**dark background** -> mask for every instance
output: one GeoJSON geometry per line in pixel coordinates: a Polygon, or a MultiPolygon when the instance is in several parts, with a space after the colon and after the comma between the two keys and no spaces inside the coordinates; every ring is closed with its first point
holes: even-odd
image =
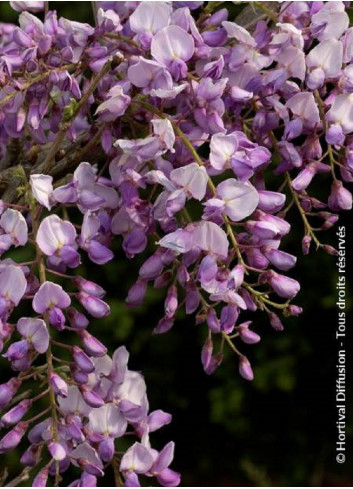
{"type": "MultiPolygon", "coordinates": [[[[125,343],[131,353],[130,368],[143,371],[146,378],[151,409],[162,409],[173,414],[173,423],[152,436],[152,443],[158,448],[171,439],[176,442],[176,455],[173,467],[182,473],[182,486],[349,486],[353,485],[352,444],[352,421],[351,368],[347,371],[347,462],[340,466],[335,461],[336,428],[335,389],[337,350],[335,331],[337,324],[337,311],[335,306],[337,273],[335,257],[327,255],[320,251],[307,257],[301,256],[302,225],[292,212],[293,233],[284,241],[284,249],[298,255],[298,265],[291,274],[302,283],[302,289],[295,301],[305,309],[302,317],[285,319],[285,332],[279,333],[273,332],[264,314],[252,314],[254,328],[262,337],[262,342],[246,349],[255,371],[255,381],[249,384],[238,376],[236,358],[230,353],[218,371],[210,378],[203,372],[200,361],[200,351],[205,332],[205,326],[195,326],[193,319],[181,317],[170,333],[155,337],[149,335],[163,312],[163,293],[149,290],[147,305],[137,310],[129,310],[123,305],[127,290],[137,276],[141,258],[130,264],[118,250],[115,260],[104,267],[89,267],[89,276],[81,268],[80,273],[105,286],[112,313],[107,319],[92,321],[92,332],[113,349],[125,343]]],[[[91,17],[90,2],[50,2],[50,8],[55,8],[62,15],[74,20],[89,21],[91,17]]],[[[347,226],[347,251],[349,259],[349,277],[351,277],[353,236],[352,213],[345,213],[339,222],[347,226]]],[[[0,2],[0,21],[16,21],[17,14],[11,11],[7,2],[0,2]]],[[[11,474],[16,475],[21,468],[12,454],[3,458],[2,466],[9,465],[11,474]]],[[[348,334],[352,323],[351,304],[352,279],[347,289],[349,315],[347,319],[348,334]]],[[[326,233],[322,241],[337,245],[335,231],[326,233]]],[[[351,365],[351,334],[346,341],[348,361],[351,365]]],[[[109,473],[103,483],[109,486],[115,485],[109,473]]],[[[7,375],[5,361],[1,361],[2,372],[7,375]]]]}

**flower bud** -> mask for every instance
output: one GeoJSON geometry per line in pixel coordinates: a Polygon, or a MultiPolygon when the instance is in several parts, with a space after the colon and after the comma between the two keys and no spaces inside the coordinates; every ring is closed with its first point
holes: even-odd
{"type": "Polygon", "coordinates": [[[2,425],[6,426],[10,426],[18,423],[23,417],[27,412],[31,406],[32,403],[31,400],[25,399],[18,404],[12,408],[5,414],[1,417],[1,421],[2,425]]]}
{"type": "Polygon", "coordinates": [[[30,346],[28,341],[26,340],[21,340],[10,345],[10,346],[7,351],[3,356],[9,360],[10,362],[22,359],[26,356],[29,350],[30,346]]]}
{"type": "Polygon", "coordinates": [[[79,277],[75,277],[73,281],[80,291],[84,292],[89,295],[101,298],[105,295],[106,291],[101,287],[97,284],[91,281],[87,280],[82,277],[78,276],[79,277]]]}
{"type": "Polygon", "coordinates": [[[263,252],[267,259],[276,267],[280,270],[286,271],[294,267],[296,263],[297,259],[296,257],[292,255],[277,249],[273,249],[269,247],[264,247],[263,252]]]}
{"type": "Polygon", "coordinates": [[[251,322],[250,321],[240,324],[237,329],[238,329],[239,335],[241,339],[244,343],[250,344],[254,344],[258,343],[261,339],[261,337],[256,333],[249,329],[249,324],[251,324],[251,322]]]}
{"type": "Polygon", "coordinates": [[[310,235],[305,235],[302,240],[302,251],[304,255],[308,255],[309,254],[311,241],[312,239],[310,235]]]}
{"type": "Polygon", "coordinates": [[[50,372],[49,377],[49,381],[52,388],[56,394],[61,396],[62,397],[67,397],[68,393],[68,386],[66,382],[57,374],[54,372],[50,372]]]}
{"type": "Polygon", "coordinates": [[[55,477],[57,471],[57,467],[59,464],[59,473],[63,473],[64,472],[69,468],[70,464],[70,459],[69,457],[65,457],[63,460],[57,461],[54,460],[50,465],[49,468],[49,475],[55,477]]]}
{"type": "Polygon", "coordinates": [[[161,258],[158,254],[154,254],[146,260],[139,270],[139,274],[140,278],[147,280],[153,280],[155,279],[162,273],[164,266],[162,262],[161,258]]]}
{"type": "Polygon", "coordinates": [[[302,211],[306,212],[306,213],[311,211],[312,209],[313,204],[311,199],[306,197],[302,197],[300,201],[300,207],[304,210],[302,211]]]}
{"type": "Polygon", "coordinates": [[[269,310],[268,315],[271,326],[277,331],[283,331],[284,329],[283,325],[278,316],[274,313],[270,311],[269,310]]]}
{"type": "Polygon", "coordinates": [[[321,227],[322,230],[326,230],[330,229],[333,225],[335,225],[339,218],[339,216],[335,214],[332,214],[328,212],[320,212],[316,215],[319,217],[325,220],[322,226],[321,227]]]}
{"type": "Polygon", "coordinates": [[[325,252],[331,255],[336,256],[338,255],[338,251],[333,247],[330,245],[323,245],[323,248],[325,252]]]}
{"type": "Polygon", "coordinates": [[[167,271],[155,279],[153,286],[156,289],[162,289],[166,288],[169,283],[173,277],[173,275],[171,271],[167,271]]]}
{"type": "Polygon", "coordinates": [[[243,265],[238,265],[234,267],[231,272],[231,276],[233,280],[234,284],[234,288],[237,289],[241,286],[244,280],[245,268],[243,265]]]}
{"type": "Polygon", "coordinates": [[[96,318],[101,318],[107,316],[110,312],[110,307],[103,301],[97,297],[88,295],[84,292],[80,292],[77,296],[77,299],[88,312],[91,315],[96,318]]]}
{"type": "Polygon", "coordinates": [[[352,194],[348,190],[343,187],[343,183],[338,180],[334,180],[331,187],[331,193],[328,200],[328,205],[333,211],[348,210],[352,209],[352,194]]]}
{"type": "Polygon", "coordinates": [[[215,309],[210,307],[207,311],[207,315],[206,319],[208,327],[212,333],[219,333],[221,330],[220,326],[220,322],[217,316],[215,309]]]}
{"type": "Polygon", "coordinates": [[[234,327],[239,315],[239,312],[237,307],[233,305],[227,305],[222,308],[221,313],[220,320],[220,324],[221,330],[227,334],[231,333],[233,331],[234,327]]]}
{"type": "Polygon", "coordinates": [[[89,324],[89,322],[85,315],[78,311],[74,308],[69,308],[67,311],[67,315],[69,320],[72,327],[79,330],[87,328],[89,324]]]}
{"type": "Polygon", "coordinates": [[[88,355],[95,357],[100,357],[104,356],[107,352],[107,348],[95,337],[89,333],[85,330],[81,331],[80,331],[79,335],[82,341],[84,350],[85,350],[88,355]]]}
{"type": "Polygon", "coordinates": [[[94,371],[95,367],[93,362],[92,361],[85,352],[75,345],[72,349],[72,355],[74,360],[77,365],[82,371],[87,373],[91,373],[94,371]]]}
{"type": "Polygon", "coordinates": [[[76,367],[71,367],[70,369],[71,375],[74,381],[78,384],[86,384],[88,381],[88,373],[83,371],[76,367]]]}
{"type": "Polygon", "coordinates": [[[186,293],[185,306],[186,314],[191,314],[196,311],[200,303],[200,296],[198,291],[196,287],[190,284],[191,285],[188,284],[186,288],[186,293]]]}
{"type": "Polygon", "coordinates": [[[257,307],[251,296],[251,295],[247,290],[242,288],[242,289],[239,290],[239,294],[243,299],[246,305],[247,310],[251,311],[253,312],[257,310],[257,307]]]}
{"type": "Polygon", "coordinates": [[[279,212],[282,208],[285,202],[286,198],[285,194],[280,193],[271,191],[263,190],[259,190],[258,193],[259,197],[259,201],[258,208],[263,211],[267,213],[275,213],[279,212]]]}
{"type": "Polygon", "coordinates": [[[109,437],[106,437],[103,441],[99,443],[98,452],[99,455],[101,459],[105,462],[109,462],[113,459],[115,448],[113,439],[109,437]]]}
{"type": "Polygon", "coordinates": [[[286,316],[299,316],[301,313],[302,315],[303,310],[302,308],[296,305],[292,304],[291,304],[284,310],[283,314],[286,316]]]}
{"type": "Polygon", "coordinates": [[[167,318],[171,318],[174,317],[178,307],[178,300],[177,289],[175,285],[172,285],[168,290],[168,291],[164,306],[165,310],[165,314],[167,318]]]}
{"type": "Polygon", "coordinates": [[[87,460],[83,459],[77,459],[77,462],[80,468],[87,473],[93,476],[96,476],[100,477],[105,474],[104,473],[100,468],[87,460]]]}
{"type": "Polygon", "coordinates": [[[80,385],[80,391],[86,403],[90,406],[94,408],[98,408],[105,404],[102,398],[95,392],[84,385],[80,385]]]}
{"type": "Polygon", "coordinates": [[[86,472],[84,472],[81,474],[80,481],[80,487],[97,487],[97,480],[96,476],[93,475],[86,472]]]}
{"type": "Polygon", "coordinates": [[[227,20],[229,13],[227,9],[225,8],[223,8],[214,13],[207,19],[207,23],[213,26],[217,26],[221,25],[224,20],[227,20]]]}
{"type": "Polygon", "coordinates": [[[128,307],[138,307],[142,304],[146,294],[147,288],[147,282],[144,280],[138,280],[129,290],[128,295],[125,301],[128,307]]]}
{"type": "Polygon", "coordinates": [[[246,357],[242,355],[239,360],[239,372],[242,377],[246,380],[252,381],[254,379],[254,375],[249,361],[246,357]]]}
{"type": "Polygon", "coordinates": [[[158,481],[162,486],[169,487],[178,487],[180,483],[181,478],[180,474],[172,470],[172,469],[167,468],[163,470],[162,470],[156,477],[158,481]]]}
{"type": "Polygon", "coordinates": [[[0,409],[2,409],[7,406],[13,397],[16,393],[21,384],[21,380],[20,380],[16,378],[11,378],[8,382],[0,385],[0,409]]]}
{"type": "Polygon", "coordinates": [[[260,282],[264,283],[268,282],[272,288],[276,293],[279,297],[286,298],[293,298],[299,292],[300,288],[300,284],[295,280],[289,277],[277,273],[272,270],[268,270],[259,277],[260,282]]]}
{"type": "Polygon", "coordinates": [[[304,168],[292,182],[292,187],[298,192],[303,190],[307,188],[315,175],[316,171],[316,167],[314,164],[310,164],[305,168],[304,168]]]}
{"type": "Polygon", "coordinates": [[[174,324],[174,320],[171,318],[169,318],[163,317],[158,323],[156,327],[154,329],[152,333],[153,335],[162,334],[167,332],[172,328],[174,324]]]}
{"type": "Polygon", "coordinates": [[[0,453],[4,453],[13,449],[19,444],[27,429],[28,425],[26,422],[20,422],[0,440],[0,453]]]}
{"type": "Polygon", "coordinates": [[[187,266],[181,265],[178,269],[177,276],[179,284],[183,287],[185,287],[186,283],[189,281],[190,277],[189,273],[186,267],[187,266]]]}
{"type": "Polygon", "coordinates": [[[46,487],[47,482],[48,478],[48,468],[44,468],[37,474],[33,480],[32,485],[32,487],[46,487]]]}
{"type": "Polygon", "coordinates": [[[85,437],[81,429],[81,425],[80,420],[77,416],[69,415],[67,415],[65,419],[67,429],[69,434],[72,439],[78,443],[82,443],[85,439],[85,437]]]}
{"type": "Polygon", "coordinates": [[[213,351],[213,343],[211,338],[207,338],[209,339],[206,339],[205,343],[201,351],[201,359],[202,365],[205,371],[206,372],[211,360],[213,351]]]}
{"type": "Polygon", "coordinates": [[[51,440],[48,444],[48,449],[50,453],[50,454],[55,461],[61,461],[65,459],[66,457],[66,451],[63,446],[63,445],[58,442],[52,441],[51,440]]]}
{"type": "Polygon", "coordinates": [[[248,231],[261,239],[276,239],[279,235],[279,229],[273,224],[269,222],[264,221],[260,221],[248,220],[245,226],[248,231]]]}
{"type": "Polygon", "coordinates": [[[30,445],[25,451],[22,455],[20,460],[21,464],[22,464],[29,467],[34,467],[37,463],[39,459],[39,453],[40,447],[35,445],[30,445]]]}
{"type": "Polygon", "coordinates": [[[65,317],[61,309],[57,307],[52,307],[49,311],[49,321],[52,326],[59,331],[63,331],[64,330],[65,322],[65,317]]]}

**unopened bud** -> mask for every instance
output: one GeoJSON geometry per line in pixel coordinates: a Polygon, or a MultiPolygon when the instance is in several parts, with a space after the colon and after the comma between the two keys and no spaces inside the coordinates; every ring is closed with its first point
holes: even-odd
{"type": "Polygon", "coordinates": [[[254,378],[253,369],[252,371],[251,365],[249,361],[246,357],[242,355],[239,360],[239,372],[242,377],[246,380],[252,381],[254,378]]]}

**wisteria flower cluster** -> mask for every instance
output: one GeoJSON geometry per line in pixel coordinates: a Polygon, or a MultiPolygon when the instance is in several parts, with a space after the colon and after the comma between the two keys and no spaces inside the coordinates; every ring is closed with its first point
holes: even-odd
{"type": "Polygon", "coordinates": [[[318,238],[319,233],[332,227],[338,219],[338,212],[352,209],[352,196],[347,187],[353,180],[353,32],[347,12],[350,2],[273,2],[272,10],[260,2],[252,2],[261,13],[245,25],[230,18],[224,2],[94,2],[95,26],[58,17],[45,2],[9,2],[19,14],[19,25],[0,24],[0,182],[3,194],[0,219],[0,339],[3,354],[14,375],[0,387],[1,428],[0,453],[4,453],[29,440],[21,458],[26,477],[31,473],[34,486],[59,485],[70,466],[76,477],[71,486],[92,487],[111,465],[117,485],[140,486],[139,476],[153,477],[163,486],[177,486],[181,476],[169,467],[173,458],[173,441],[158,451],[152,447],[149,434],[171,422],[171,416],[160,409],[150,412],[143,375],[127,368],[129,354],[123,345],[112,353],[91,331],[92,321],[110,314],[103,287],[76,272],[84,256],[98,266],[114,260],[113,245],[117,240],[129,260],[142,253],[144,261],[125,301],[129,308],[142,305],[148,286],[165,290],[164,312],[152,332],[157,335],[171,330],[179,311],[195,316],[206,337],[200,356],[205,373],[212,374],[221,364],[225,348],[231,348],[238,357],[240,376],[251,381],[254,376],[250,361],[242,352],[242,343],[253,345],[262,339],[252,326],[251,312],[263,310],[276,332],[283,329],[281,316],[299,316],[301,307],[292,303],[301,285],[286,273],[295,266],[297,258],[283,249],[282,241],[290,232],[289,212],[298,212],[304,227],[302,250],[307,255],[313,246],[334,255],[336,250],[318,238]],[[31,250],[31,261],[17,263],[11,256],[13,247],[31,250]],[[315,182],[328,191],[317,199],[315,182]],[[28,388],[36,382],[38,393],[28,388]]]}

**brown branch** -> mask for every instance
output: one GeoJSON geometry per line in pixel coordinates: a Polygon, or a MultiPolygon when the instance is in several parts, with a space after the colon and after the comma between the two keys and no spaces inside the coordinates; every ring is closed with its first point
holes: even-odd
{"type": "Polygon", "coordinates": [[[87,102],[91,95],[93,94],[102,78],[108,73],[111,68],[112,61],[110,60],[105,63],[101,70],[95,75],[88,90],[84,94],[80,100],[73,108],[72,115],[63,123],[61,128],[59,131],[43,164],[43,173],[48,174],[55,162],[55,156],[60,148],[63,141],[69,129],[81,110],[87,102]]]}

